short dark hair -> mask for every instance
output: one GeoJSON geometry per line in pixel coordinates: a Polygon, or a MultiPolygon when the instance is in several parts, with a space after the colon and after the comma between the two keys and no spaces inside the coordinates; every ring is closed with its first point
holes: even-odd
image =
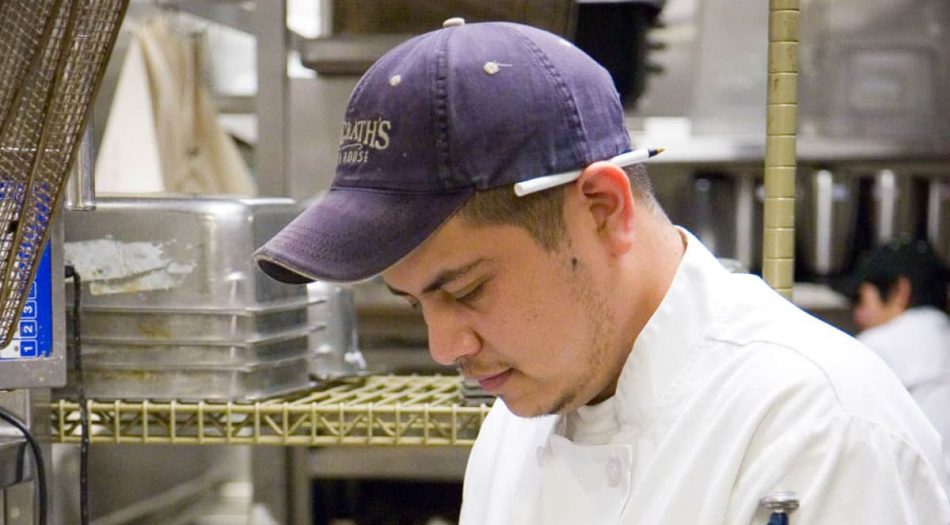
{"type": "MultiPolygon", "coordinates": [[[[524,228],[546,251],[553,251],[559,248],[566,235],[566,230],[563,214],[563,205],[568,185],[564,185],[522,197],[517,197],[510,185],[478,192],[458,213],[461,217],[476,225],[514,225],[524,228]]],[[[661,210],[655,198],[653,187],[643,163],[623,168],[630,181],[633,196],[646,204],[652,210],[661,210]]]]}
{"type": "Polygon", "coordinates": [[[907,278],[911,286],[911,294],[908,307],[929,306],[943,310],[947,304],[947,269],[930,244],[924,240],[896,240],[878,248],[863,259],[853,280],[855,284],[863,282],[875,286],[884,300],[891,297],[901,277],[907,278]]]}

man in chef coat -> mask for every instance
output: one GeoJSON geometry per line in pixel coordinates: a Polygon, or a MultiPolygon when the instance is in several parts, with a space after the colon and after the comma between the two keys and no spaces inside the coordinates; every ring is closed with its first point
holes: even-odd
{"type": "Polygon", "coordinates": [[[843,291],[854,299],[854,322],[862,329],[856,338],[876,352],[892,369],[943,437],[945,462],[950,467],[950,318],[947,314],[947,268],[925,240],[894,240],[875,249],[860,262],[857,269],[843,284],[843,291]]]}
{"type": "Polygon", "coordinates": [[[285,282],[357,281],[381,274],[389,288],[421,311],[428,326],[431,355],[440,363],[453,364],[498,397],[472,450],[465,479],[461,524],[764,524],[768,518],[759,497],[775,490],[795,491],[801,506],[790,517],[800,524],[950,524],[938,435],[890,370],[863,345],[795,308],[755,276],[730,274],[691,233],[672,224],[654,198],[643,164],[625,166],[631,147],[618,97],[608,73],[568,41],[540,30],[511,23],[466,24],[456,18],[439,30],[416,37],[388,52],[361,78],[346,109],[333,188],[254,254],[263,271],[285,282]]]}

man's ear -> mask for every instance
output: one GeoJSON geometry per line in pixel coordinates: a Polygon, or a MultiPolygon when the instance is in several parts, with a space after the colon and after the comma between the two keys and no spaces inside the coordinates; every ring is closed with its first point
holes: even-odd
{"type": "Polygon", "coordinates": [[[605,242],[613,255],[620,255],[627,252],[632,244],[633,221],[635,212],[635,203],[631,191],[629,179],[623,170],[608,162],[596,162],[587,167],[575,183],[574,188],[585,211],[590,214],[599,237],[605,242]]]}
{"type": "Polygon", "coordinates": [[[900,309],[900,311],[906,310],[910,306],[911,302],[912,286],[908,278],[904,276],[900,276],[887,297],[887,303],[900,309]]]}

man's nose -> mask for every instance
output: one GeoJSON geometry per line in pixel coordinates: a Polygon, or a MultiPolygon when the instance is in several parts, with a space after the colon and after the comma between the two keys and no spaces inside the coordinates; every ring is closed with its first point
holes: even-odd
{"type": "Polygon", "coordinates": [[[450,312],[442,312],[440,313],[429,313],[425,315],[428,331],[428,339],[430,354],[437,363],[448,366],[454,364],[462,358],[478,353],[481,346],[481,340],[471,326],[450,312]]]}

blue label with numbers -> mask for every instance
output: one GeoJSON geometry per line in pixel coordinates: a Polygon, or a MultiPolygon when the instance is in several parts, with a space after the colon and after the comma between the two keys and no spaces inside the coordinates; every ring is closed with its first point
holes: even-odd
{"type": "Polygon", "coordinates": [[[28,359],[50,357],[52,350],[52,291],[51,256],[48,244],[42,256],[34,281],[31,285],[20,317],[18,329],[11,342],[6,348],[0,349],[0,359],[28,359]]]}

